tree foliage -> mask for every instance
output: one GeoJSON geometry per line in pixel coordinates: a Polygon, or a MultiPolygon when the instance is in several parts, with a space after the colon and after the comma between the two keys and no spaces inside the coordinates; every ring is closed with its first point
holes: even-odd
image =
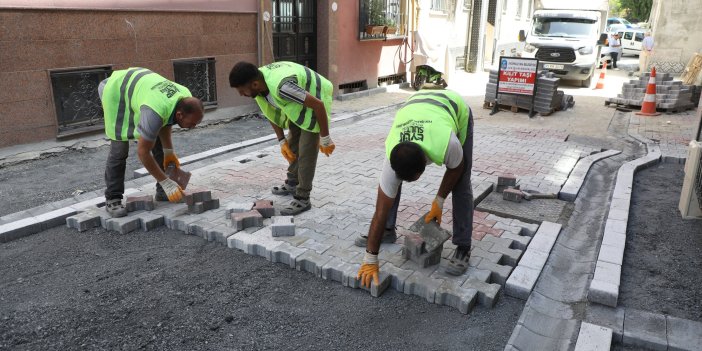
{"type": "MultiPolygon", "coordinates": [[[[648,21],[650,13],[652,6],[653,0],[616,0],[620,5],[620,15],[624,10],[626,13],[626,18],[631,22],[644,22],[648,21]]],[[[610,7],[612,1],[610,0],[610,7]]]]}

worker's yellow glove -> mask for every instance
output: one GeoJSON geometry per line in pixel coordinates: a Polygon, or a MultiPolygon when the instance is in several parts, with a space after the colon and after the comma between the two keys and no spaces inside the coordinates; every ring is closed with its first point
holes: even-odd
{"type": "Polygon", "coordinates": [[[281,150],[281,153],[288,162],[291,163],[295,161],[296,157],[295,153],[291,150],[288,143],[286,138],[284,138],[279,141],[281,150]]]}
{"type": "Polygon", "coordinates": [[[364,257],[363,262],[358,272],[357,279],[361,281],[361,285],[370,288],[371,286],[371,278],[377,287],[379,284],[379,272],[378,255],[372,254],[366,252],[364,257]]]}
{"type": "Polygon", "coordinates": [[[173,149],[164,148],[163,150],[164,154],[164,158],[163,163],[164,169],[167,169],[169,164],[174,163],[176,168],[180,168],[180,164],[178,159],[176,155],[173,150],[173,149]]]}
{"type": "Polygon", "coordinates": [[[335,145],[331,139],[329,135],[325,136],[320,138],[320,152],[324,153],[327,157],[332,154],[335,149],[335,145]]]}
{"type": "Polygon", "coordinates": [[[429,212],[425,217],[425,223],[429,223],[434,218],[440,226],[441,222],[443,209],[443,206],[445,198],[443,198],[437,195],[432,204],[431,210],[429,212]]]}
{"type": "Polygon", "coordinates": [[[180,202],[183,198],[185,194],[180,186],[174,181],[169,178],[167,178],[159,182],[159,183],[168,197],[169,202],[180,202]]]}

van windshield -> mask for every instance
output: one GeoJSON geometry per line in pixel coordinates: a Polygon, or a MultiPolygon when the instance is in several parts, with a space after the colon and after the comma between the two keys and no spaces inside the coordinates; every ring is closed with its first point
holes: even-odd
{"type": "Polygon", "coordinates": [[[583,37],[589,37],[596,33],[596,29],[595,20],[588,19],[570,18],[536,17],[535,16],[532,34],[536,36],[549,37],[574,37],[578,38],[583,37]]]}

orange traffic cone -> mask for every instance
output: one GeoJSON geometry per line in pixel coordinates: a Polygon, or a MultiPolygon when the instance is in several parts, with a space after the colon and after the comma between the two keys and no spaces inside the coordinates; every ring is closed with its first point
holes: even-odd
{"type": "Polygon", "coordinates": [[[604,89],[604,84],[606,68],[606,61],[603,65],[603,69],[602,69],[598,80],[596,85],[593,89],[593,90],[600,89],[604,89]]]}
{"type": "Polygon", "coordinates": [[[637,115],[652,116],[656,116],[661,114],[656,111],[656,81],[655,83],[656,72],[655,67],[652,66],[651,73],[647,87],[646,93],[644,97],[641,111],[636,113],[637,115]]]}

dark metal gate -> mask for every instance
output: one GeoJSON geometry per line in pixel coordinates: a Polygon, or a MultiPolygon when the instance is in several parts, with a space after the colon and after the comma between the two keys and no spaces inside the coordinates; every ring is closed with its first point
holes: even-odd
{"type": "Polygon", "coordinates": [[[316,71],[317,58],[316,15],[316,0],[272,0],[273,18],[272,17],[274,56],[275,61],[292,61],[306,66],[316,71]]]}

